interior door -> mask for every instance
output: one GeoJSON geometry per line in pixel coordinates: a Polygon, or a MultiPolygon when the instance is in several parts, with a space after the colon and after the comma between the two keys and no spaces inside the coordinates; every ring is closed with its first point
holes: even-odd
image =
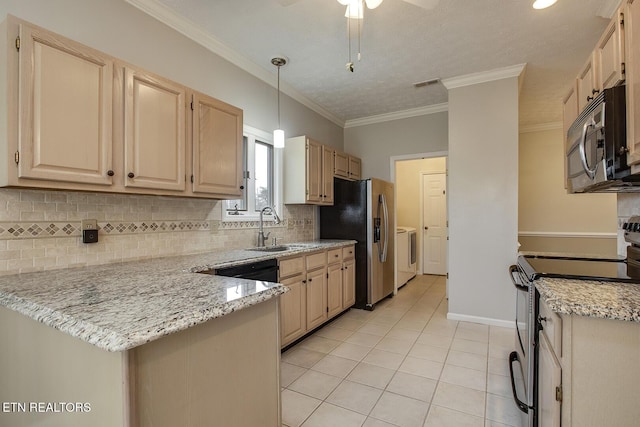
{"type": "Polygon", "coordinates": [[[446,197],[446,173],[439,173],[437,174],[423,174],[423,270],[424,274],[442,275],[446,275],[447,271],[447,236],[448,232],[447,228],[446,197]]]}

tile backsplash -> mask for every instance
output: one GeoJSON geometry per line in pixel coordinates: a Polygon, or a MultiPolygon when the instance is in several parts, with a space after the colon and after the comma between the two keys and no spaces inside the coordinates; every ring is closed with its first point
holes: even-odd
{"type": "MultiPolygon", "coordinates": [[[[0,189],[0,274],[6,274],[120,262],[191,253],[223,248],[236,249],[255,245],[258,225],[257,221],[221,222],[221,202],[214,200],[151,196],[36,190],[0,189]],[[96,219],[99,227],[99,242],[94,244],[82,244],[80,222],[84,219],[96,219]]],[[[316,209],[312,206],[285,205],[281,224],[265,223],[272,236],[283,242],[304,241],[314,239],[316,209]]]]}

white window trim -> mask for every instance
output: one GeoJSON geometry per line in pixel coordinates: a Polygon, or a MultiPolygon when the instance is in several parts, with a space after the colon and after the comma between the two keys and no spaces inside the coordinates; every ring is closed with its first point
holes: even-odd
{"type": "MultiPolygon", "coordinates": [[[[283,149],[273,147],[273,171],[274,175],[273,179],[274,191],[273,195],[275,208],[278,215],[283,220],[283,176],[282,172],[283,168],[283,149]]],[[[259,212],[244,213],[241,215],[230,215],[225,207],[226,203],[220,203],[222,214],[222,222],[236,222],[259,221],[259,212]]],[[[243,125],[243,136],[252,137],[273,146],[273,134],[247,125],[243,125]]],[[[272,220],[270,214],[263,219],[270,221],[272,220]]]]}

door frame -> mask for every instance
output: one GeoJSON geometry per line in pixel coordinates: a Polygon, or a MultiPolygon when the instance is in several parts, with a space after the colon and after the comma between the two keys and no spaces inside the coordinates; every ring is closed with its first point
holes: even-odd
{"type": "MultiPolygon", "coordinates": [[[[394,200],[397,201],[396,174],[396,163],[401,161],[410,160],[418,160],[422,159],[443,157],[447,158],[447,176],[448,174],[448,151],[437,151],[435,152],[430,152],[393,156],[390,157],[390,179],[394,184],[394,200]]],[[[397,228],[397,203],[394,203],[394,222],[393,227],[394,233],[397,228]]],[[[394,245],[394,265],[397,265],[397,245],[394,245]]],[[[422,260],[420,262],[418,272],[423,272],[422,260]]],[[[397,270],[394,273],[394,283],[397,283],[397,270]]],[[[397,295],[397,286],[394,284],[394,295],[397,295]]],[[[449,254],[447,254],[447,269],[448,271],[449,254]]],[[[448,179],[447,181],[447,202],[448,200],[448,179]]],[[[449,215],[449,211],[447,208],[447,222],[449,215]]],[[[423,190],[421,192],[421,199],[423,196],[423,190]]],[[[422,216],[422,206],[420,209],[422,216]]],[[[422,190],[422,182],[421,185],[421,190],[422,190]]],[[[448,285],[448,279],[447,281],[447,287],[448,285]]]]}

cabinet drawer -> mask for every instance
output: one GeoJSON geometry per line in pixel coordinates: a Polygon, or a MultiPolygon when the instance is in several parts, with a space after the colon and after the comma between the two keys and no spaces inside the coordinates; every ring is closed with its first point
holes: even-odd
{"type": "Polygon", "coordinates": [[[314,254],[306,255],[306,271],[312,270],[316,268],[322,267],[326,265],[326,259],[327,251],[315,253],[314,254]]]}
{"type": "Polygon", "coordinates": [[[305,268],[304,260],[304,256],[299,256],[291,258],[279,260],[279,279],[303,273],[305,268]]]}
{"type": "Polygon", "coordinates": [[[539,316],[541,320],[542,329],[548,340],[553,350],[559,359],[562,355],[562,319],[557,313],[553,312],[545,302],[541,298],[540,303],[539,316]]]}
{"type": "Polygon", "coordinates": [[[342,250],[343,249],[339,248],[337,249],[333,249],[328,251],[327,254],[327,263],[330,264],[338,262],[342,262],[343,257],[342,254],[342,250]]]}
{"type": "Polygon", "coordinates": [[[350,247],[346,247],[342,248],[342,256],[343,260],[351,259],[355,257],[355,247],[353,246],[348,246],[350,247]]]}

